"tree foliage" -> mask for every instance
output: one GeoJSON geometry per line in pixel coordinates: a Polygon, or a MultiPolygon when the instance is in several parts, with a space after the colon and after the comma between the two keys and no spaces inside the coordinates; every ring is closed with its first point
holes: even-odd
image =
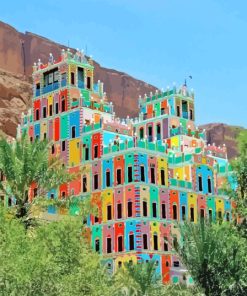
{"type": "Polygon", "coordinates": [[[28,199],[28,192],[32,184],[36,184],[39,195],[44,196],[50,190],[59,186],[59,185],[67,182],[73,178],[73,176],[68,174],[61,161],[55,157],[49,157],[49,153],[51,146],[51,144],[44,140],[44,141],[37,140],[32,143],[28,140],[27,136],[23,135],[21,138],[10,144],[5,138],[0,139],[0,169],[7,180],[0,182],[0,190],[2,190],[8,198],[14,198],[16,201],[16,213],[17,217],[22,217],[27,216],[31,205],[30,201],[28,199]]]}
{"type": "Polygon", "coordinates": [[[203,289],[206,295],[247,295],[247,259],[246,255],[247,249],[245,238],[241,237],[235,227],[230,224],[213,224],[201,222],[200,224],[186,223],[180,226],[181,234],[183,239],[179,245],[177,250],[183,261],[196,283],[198,283],[203,289]]]}

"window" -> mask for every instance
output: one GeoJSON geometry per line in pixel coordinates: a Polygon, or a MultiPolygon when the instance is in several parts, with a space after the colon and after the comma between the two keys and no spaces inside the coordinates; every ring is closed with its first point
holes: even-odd
{"type": "Polygon", "coordinates": [[[43,118],[46,118],[47,116],[47,108],[45,107],[43,107],[43,118]]]}
{"type": "Polygon", "coordinates": [[[74,85],[75,83],[75,75],[72,71],[70,75],[71,75],[71,84],[74,85]]]}
{"type": "Polygon", "coordinates": [[[111,186],[110,183],[110,171],[108,171],[110,170],[106,171],[106,187],[110,187],[111,186]]]}
{"type": "Polygon", "coordinates": [[[38,190],[39,189],[35,188],[33,190],[33,195],[35,198],[38,194],[38,190]]]}
{"type": "Polygon", "coordinates": [[[4,176],[2,171],[0,169],[0,181],[4,181],[4,176]]]}
{"type": "Polygon", "coordinates": [[[47,135],[46,131],[43,135],[43,136],[44,141],[47,137],[47,135]]]}
{"type": "Polygon", "coordinates": [[[83,87],[85,86],[83,85],[84,83],[84,69],[83,68],[79,68],[78,66],[78,87],[82,88],[83,87]]]}
{"type": "Polygon", "coordinates": [[[99,216],[98,218],[99,212],[99,210],[97,206],[97,211],[96,212],[98,213],[95,213],[94,220],[95,223],[98,223],[99,221],[99,216]]]}
{"type": "Polygon", "coordinates": [[[140,168],[141,178],[141,182],[145,182],[145,176],[144,165],[141,165],[140,168]]]}
{"type": "Polygon", "coordinates": [[[132,217],[132,201],[128,201],[127,207],[128,209],[128,217],[132,217]]]}
{"type": "Polygon", "coordinates": [[[179,118],[180,114],[180,106],[177,106],[177,115],[179,118]]]}
{"type": "Polygon", "coordinates": [[[154,201],[154,203],[152,203],[152,213],[154,218],[158,217],[157,216],[157,205],[154,201]]]}
{"type": "Polygon", "coordinates": [[[134,250],[134,234],[130,234],[129,237],[129,250],[134,250]]]}
{"type": "Polygon", "coordinates": [[[99,239],[96,239],[95,242],[95,251],[98,252],[100,251],[100,243],[99,239]]]}
{"type": "Polygon", "coordinates": [[[161,185],[165,185],[165,170],[163,169],[162,168],[160,172],[161,174],[161,185]]]}
{"type": "Polygon", "coordinates": [[[166,207],[165,203],[162,203],[161,207],[161,211],[162,213],[161,212],[162,219],[166,219],[166,207]]]}
{"type": "Polygon", "coordinates": [[[192,109],[188,110],[190,111],[190,120],[193,120],[193,110],[192,109]]]}
{"type": "Polygon", "coordinates": [[[147,235],[148,234],[143,234],[143,249],[146,250],[148,249],[147,235]]]}
{"type": "Polygon", "coordinates": [[[151,183],[154,184],[155,184],[155,168],[156,167],[152,166],[150,168],[151,179],[151,183]]]}
{"type": "Polygon", "coordinates": [[[128,182],[132,182],[133,181],[132,176],[132,166],[129,166],[128,169],[128,182]]]}
{"type": "Polygon", "coordinates": [[[158,236],[159,235],[155,234],[153,235],[154,249],[154,250],[158,250],[158,236]]]}
{"type": "Polygon", "coordinates": [[[94,158],[98,158],[98,145],[95,145],[94,148],[94,158]]]}
{"type": "Polygon", "coordinates": [[[143,203],[143,216],[146,217],[147,217],[147,201],[143,201],[142,205],[143,203]]]}
{"type": "Polygon", "coordinates": [[[39,120],[39,109],[36,109],[36,120],[39,120]]]}
{"type": "Polygon", "coordinates": [[[85,176],[83,176],[83,192],[87,192],[87,177],[85,176]]]}
{"type": "Polygon", "coordinates": [[[52,148],[52,154],[56,153],[55,152],[55,148],[54,143],[51,148],[52,148]]]}
{"type": "Polygon", "coordinates": [[[91,89],[91,77],[87,77],[87,89],[91,89]]]}
{"type": "Polygon", "coordinates": [[[65,97],[63,95],[61,102],[61,110],[63,113],[66,109],[65,101],[65,97]]]}
{"type": "Polygon", "coordinates": [[[168,246],[167,237],[164,237],[164,251],[168,251],[168,246]]]}
{"type": "Polygon", "coordinates": [[[52,116],[53,112],[53,110],[51,109],[53,109],[51,104],[50,106],[49,104],[49,115],[52,116]]]}
{"type": "Polygon", "coordinates": [[[152,132],[153,134],[152,130],[152,126],[148,126],[148,141],[151,142],[152,142],[152,132]]]}
{"type": "Polygon", "coordinates": [[[208,212],[209,216],[209,221],[212,222],[212,210],[210,208],[208,212]]]}
{"type": "Polygon", "coordinates": [[[64,139],[62,142],[62,151],[65,151],[66,147],[66,143],[64,139]]]}
{"type": "Polygon", "coordinates": [[[173,239],[173,246],[176,250],[178,246],[178,241],[176,236],[174,236],[173,239]]]}
{"type": "Polygon", "coordinates": [[[112,220],[112,207],[113,206],[109,205],[107,207],[107,220],[112,220]]]}
{"type": "Polygon", "coordinates": [[[186,220],[186,206],[183,205],[182,208],[182,219],[183,221],[186,220]]]}
{"type": "Polygon", "coordinates": [[[121,184],[122,182],[122,170],[121,169],[117,169],[117,185],[121,184]]]}
{"type": "Polygon", "coordinates": [[[177,205],[174,204],[173,207],[173,219],[176,220],[177,220],[177,205]]]}
{"type": "Polygon", "coordinates": [[[117,205],[117,219],[121,219],[122,217],[122,205],[123,204],[119,203],[117,205]]]}
{"type": "Polygon", "coordinates": [[[156,127],[156,132],[157,140],[160,140],[161,138],[161,128],[160,124],[157,124],[156,127]]]}
{"type": "Polygon", "coordinates": [[[220,211],[218,211],[218,217],[221,221],[222,217],[222,212],[220,211]]]}
{"type": "Polygon", "coordinates": [[[193,222],[194,222],[194,209],[192,206],[190,209],[190,221],[193,222]]]}
{"type": "Polygon", "coordinates": [[[85,160],[89,160],[89,148],[87,147],[85,147],[85,160]]]}
{"type": "Polygon", "coordinates": [[[200,218],[203,219],[204,219],[205,213],[204,214],[204,209],[200,209],[200,218]]]}
{"type": "Polygon", "coordinates": [[[211,179],[212,178],[208,177],[208,193],[212,193],[212,190],[211,179]]]}
{"type": "Polygon", "coordinates": [[[107,240],[107,253],[111,253],[112,251],[112,239],[108,237],[107,240]]]}
{"type": "Polygon", "coordinates": [[[98,188],[98,179],[99,175],[98,174],[94,174],[94,190],[97,190],[98,188]]]}
{"type": "Polygon", "coordinates": [[[118,239],[118,252],[122,252],[123,250],[123,236],[119,236],[118,239]]]}
{"type": "Polygon", "coordinates": [[[74,138],[76,137],[76,130],[75,126],[72,126],[71,129],[71,137],[74,138]]]}
{"type": "Polygon", "coordinates": [[[199,175],[198,177],[198,181],[199,191],[203,191],[202,186],[202,176],[199,175]]]}
{"type": "Polygon", "coordinates": [[[59,112],[59,105],[57,101],[55,104],[55,111],[57,115],[59,112]]]}
{"type": "Polygon", "coordinates": [[[143,139],[144,137],[144,130],[142,126],[139,131],[140,139],[143,139]]]}
{"type": "Polygon", "coordinates": [[[179,261],[174,261],[173,264],[174,267],[179,267],[179,261]]]}
{"type": "Polygon", "coordinates": [[[0,197],[0,201],[3,205],[4,201],[4,196],[2,194],[0,197]]]}

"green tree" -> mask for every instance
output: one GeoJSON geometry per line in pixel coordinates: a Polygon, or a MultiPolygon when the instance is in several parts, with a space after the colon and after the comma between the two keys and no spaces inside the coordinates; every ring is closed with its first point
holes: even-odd
{"type": "Polygon", "coordinates": [[[50,190],[72,179],[74,177],[67,173],[62,163],[59,159],[54,157],[52,158],[49,157],[49,152],[51,148],[51,144],[46,141],[35,140],[32,144],[25,135],[11,144],[4,137],[0,141],[0,169],[5,177],[5,181],[0,182],[0,188],[8,198],[16,198],[16,217],[21,218],[27,217],[32,205],[28,199],[28,191],[31,185],[35,183],[37,186],[37,191],[40,196],[44,196],[50,190]]]}
{"type": "Polygon", "coordinates": [[[236,190],[230,192],[231,196],[236,200],[237,204],[237,211],[240,216],[244,219],[246,220],[247,216],[247,130],[241,132],[238,138],[238,146],[240,153],[239,157],[232,163],[234,171],[233,172],[233,178],[237,186],[236,190]]]}
{"type": "Polygon", "coordinates": [[[60,295],[64,296],[75,295],[87,295],[104,296],[113,295],[114,289],[112,279],[107,274],[100,263],[100,258],[96,253],[92,252],[85,240],[83,239],[80,219],[69,217],[61,221],[57,222],[44,223],[43,225],[27,231],[19,219],[14,218],[8,214],[7,210],[0,207],[0,295],[7,296],[11,295],[30,296],[51,296],[60,295]]]}
{"type": "Polygon", "coordinates": [[[213,224],[201,222],[197,224],[190,223],[186,223],[180,226],[181,234],[183,239],[178,246],[177,251],[181,257],[189,272],[195,281],[204,291],[206,295],[247,295],[247,273],[246,240],[240,236],[235,227],[229,224],[213,224]]]}
{"type": "Polygon", "coordinates": [[[121,296],[164,296],[180,296],[199,295],[196,287],[190,288],[185,287],[180,285],[163,285],[160,277],[156,272],[156,261],[152,260],[148,262],[144,262],[136,264],[126,263],[123,268],[119,269],[115,277],[115,285],[116,289],[114,295],[121,296]]]}

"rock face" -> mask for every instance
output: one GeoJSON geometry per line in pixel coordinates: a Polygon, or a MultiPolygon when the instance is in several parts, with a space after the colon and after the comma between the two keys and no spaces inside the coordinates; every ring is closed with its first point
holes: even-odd
{"type": "Polygon", "coordinates": [[[221,123],[209,123],[211,124],[206,124],[199,127],[206,130],[207,137],[207,141],[210,145],[214,143],[218,146],[223,146],[221,145],[225,144],[227,148],[228,158],[231,159],[237,156],[238,155],[237,142],[237,137],[241,131],[241,130],[245,129],[243,127],[233,126],[228,125],[221,123]]]}
{"type": "Polygon", "coordinates": [[[17,125],[20,121],[21,112],[25,112],[31,105],[31,83],[28,82],[23,75],[19,74],[15,74],[1,70],[0,71],[0,129],[6,134],[15,137],[16,135],[16,129],[17,125]]]}
{"type": "MultiPolygon", "coordinates": [[[[21,33],[7,24],[0,22],[0,129],[7,134],[14,137],[16,134],[16,127],[20,120],[20,115],[22,111],[26,111],[31,105],[31,101],[32,93],[31,84],[32,64],[40,58],[44,63],[47,62],[49,53],[52,52],[56,60],[60,54],[61,50],[64,46],[42,37],[29,32],[21,33]]],[[[116,115],[120,117],[131,116],[137,116],[138,110],[138,96],[151,91],[153,92],[157,89],[151,85],[136,79],[122,72],[110,69],[104,68],[94,61],[95,71],[95,78],[104,82],[104,87],[110,100],[114,103],[116,115]]],[[[230,158],[237,154],[236,141],[236,136],[241,128],[228,126],[224,124],[209,124],[201,127],[207,129],[208,143],[215,143],[218,145],[226,144],[228,149],[228,154],[230,158]]]]}

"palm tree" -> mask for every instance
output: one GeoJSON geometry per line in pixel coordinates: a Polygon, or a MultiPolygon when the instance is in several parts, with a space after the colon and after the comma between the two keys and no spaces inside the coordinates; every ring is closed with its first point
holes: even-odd
{"type": "Polygon", "coordinates": [[[58,158],[54,157],[53,158],[49,157],[51,144],[46,141],[35,140],[32,144],[25,134],[21,138],[11,143],[4,138],[0,138],[0,170],[3,175],[5,180],[0,183],[0,188],[6,196],[8,198],[15,199],[16,203],[16,217],[23,218],[28,216],[32,202],[29,198],[29,192],[31,185],[35,184],[37,193],[41,196],[45,196],[49,190],[56,188],[60,185],[67,182],[73,178],[73,176],[69,175],[62,163],[58,158]]]}
{"type": "Polygon", "coordinates": [[[155,264],[156,264],[154,260],[144,263],[132,264],[134,263],[125,263],[123,268],[118,272],[116,277],[119,284],[119,288],[121,292],[121,295],[134,295],[138,296],[145,295],[149,295],[148,293],[160,286],[161,284],[160,278],[156,275],[155,270],[156,269],[155,264]]]}
{"type": "Polygon", "coordinates": [[[234,290],[231,290],[231,295],[241,295],[237,293],[246,287],[240,284],[245,282],[246,276],[247,260],[243,260],[244,255],[246,252],[245,240],[239,236],[235,228],[231,225],[222,223],[216,224],[209,224],[211,223],[201,221],[200,223],[196,224],[188,222],[180,226],[181,235],[183,239],[178,245],[177,250],[184,263],[195,281],[204,291],[206,296],[211,295],[217,296],[225,293],[234,287],[234,290]]]}

